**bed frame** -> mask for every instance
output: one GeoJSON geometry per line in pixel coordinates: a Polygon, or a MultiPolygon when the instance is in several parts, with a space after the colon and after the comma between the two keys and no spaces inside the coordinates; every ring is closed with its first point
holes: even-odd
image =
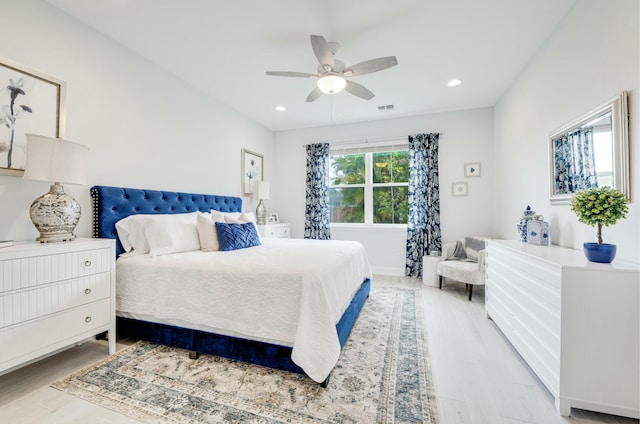
{"type": "MultiPolygon", "coordinates": [[[[123,252],[115,227],[117,221],[133,214],[160,214],[185,213],[199,211],[208,212],[212,209],[224,212],[242,212],[242,198],[236,197],[185,193],[104,186],[93,186],[90,191],[93,202],[93,237],[116,239],[116,256],[123,252]]],[[[118,317],[117,322],[117,334],[160,344],[182,348],[192,352],[207,353],[227,358],[301,374],[305,374],[303,370],[291,360],[292,347],[282,346],[184,328],[118,317]]],[[[336,326],[340,343],[343,346],[370,292],[370,279],[365,279],[336,326]]]]}

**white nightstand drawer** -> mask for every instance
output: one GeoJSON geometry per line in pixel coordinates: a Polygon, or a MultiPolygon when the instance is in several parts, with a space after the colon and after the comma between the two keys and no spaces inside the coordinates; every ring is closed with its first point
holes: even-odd
{"type": "Polygon", "coordinates": [[[290,238],[290,224],[286,223],[279,223],[277,224],[272,224],[258,225],[258,229],[261,237],[270,238],[290,238]]]}
{"type": "Polygon", "coordinates": [[[9,326],[55,313],[78,306],[109,297],[111,289],[111,273],[102,273],[81,278],[43,285],[28,289],[17,290],[0,296],[0,328],[9,326]]]}
{"type": "Polygon", "coordinates": [[[30,255],[12,259],[0,260],[0,293],[49,283],[56,281],[65,280],[98,273],[110,271],[111,261],[111,249],[83,250],[66,253],[52,254],[39,254],[41,249],[37,249],[30,255]]]}
{"type": "Polygon", "coordinates": [[[45,318],[31,321],[27,323],[6,328],[0,331],[0,369],[10,368],[22,362],[28,358],[37,357],[41,350],[43,354],[53,346],[58,345],[62,347],[86,339],[96,333],[98,328],[108,326],[111,320],[110,305],[110,299],[104,299],[45,318]]]}

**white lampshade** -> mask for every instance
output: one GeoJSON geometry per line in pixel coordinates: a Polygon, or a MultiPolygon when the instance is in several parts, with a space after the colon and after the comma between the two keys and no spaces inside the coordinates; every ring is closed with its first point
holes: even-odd
{"type": "Polygon", "coordinates": [[[270,183],[265,181],[256,181],[255,184],[254,193],[255,195],[258,199],[269,200],[270,194],[270,183]]]}
{"type": "Polygon", "coordinates": [[[86,165],[88,153],[88,148],[81,144],[61,139],[32,134],[26,134],[27,140],[27,150],[25,171],[23,179],[72,184],[86,185],[86,165]]]}
{"type": "Polygon", "coordinates": [[[345,87],[347,83],[345,79],[341,76],[329,74],[318,79],[317,83],[317,87],[323,92],[327,94],[335,94],[341,92],[345,87]]]}

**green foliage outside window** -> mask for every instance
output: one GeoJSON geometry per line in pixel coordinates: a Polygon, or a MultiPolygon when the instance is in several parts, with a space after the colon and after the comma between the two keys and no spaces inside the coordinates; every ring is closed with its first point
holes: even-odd
{"type": "Polygon", "coordinates": [[[348,155],[332,156],[331,161],[330,177],[332,185],[355,184],[365,184],[365,154],[352,154],[348,155]]]}
{"type": "Polygon", "coordinates": [[[408,208],[407,204],[409,169],[408,151],[370,153],[371,170],[366,170],[367,154],[357,154],[335,155],[331,157],[330,174],[331,186],[330,193],[331,223],[365,223],[365,191],[368,171],[371,184],[367,186],[372,190],[373,204],[369,206],[373,213],[373,224],[406,224],[408,208]]]}
{"type": "Polygon", "coordinates": [[[364,210],[364,187],[358,187],[356,188],[330,188],[330,222],[339,223],[365,223],[364,210]]]}

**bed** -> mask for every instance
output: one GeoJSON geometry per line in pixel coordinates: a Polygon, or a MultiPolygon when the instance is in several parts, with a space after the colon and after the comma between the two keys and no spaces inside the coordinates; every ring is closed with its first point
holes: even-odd
{"type": "Polygon", "coordinates": [[[93,237],[116,239],[117,309],[118,334],[158,343],[307,375],[316,382],[325,383],[369,293],[371,274],[364,250],[358,242],[348,242],[290,239],[263,239],[259,246],[227,252],[206,252],[196,250],[159,256],[123,254],[125,250],[116,230],[116,222],[132,215],[156,215],[160,218],[172,214],[209,213],[212,209],[225,213],[242,213],[242,199],[234,197],[103,186],[93,186],[91,190],[93,205],[93,237]]]}

